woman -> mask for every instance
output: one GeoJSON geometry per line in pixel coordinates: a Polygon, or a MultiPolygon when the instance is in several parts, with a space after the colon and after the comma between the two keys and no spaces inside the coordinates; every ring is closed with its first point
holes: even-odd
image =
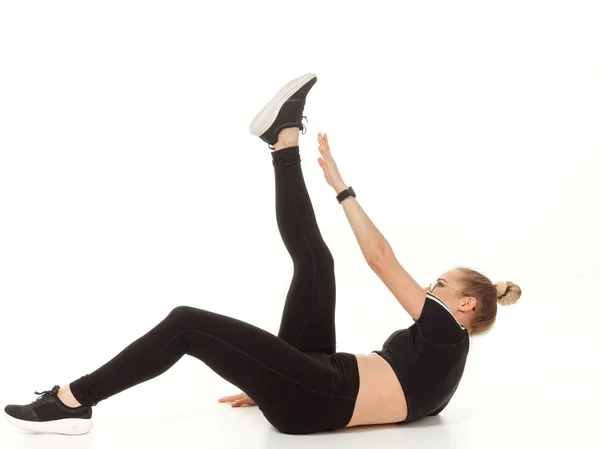
{"type": "Polygon", "coordinates": [[[257,405],[267,420],[282,433],[304,434],[359,425],[408,422],[439,413],[449,402],[462,378],[471,336],[490,330],[495,320],[497,303],[514,303],[522,292],[511,281],[494,284],[480,273],[461,267],[446,272],[427,287],[421,288],[397,261],[389,245],[360,207],[352,189],[344,183],[331,154],[327,135],[318,134],[319,162],[328,184],[335,190],[337,199],[342,205],[367,263],[391,291],[415,322],[410,328],[394,331],[379,351],[363,354],[336,352],[334,260],[320,233],[301,169],[298,141],[307,94],[318,79],[312,73],[292,80],[259,112],[251,124],[250,131],[270,145],[276,188],[276,217],[281,236],[293,261],[294,271],[284,308],[278,336],[237,319],[189,306],[177,306],[157,325],[95,371],[61,387],[56,385],[28,405],[6,405],[5,416],[13,425],[32,431],[71,434],[85,433],[92,428],[92,406],[126,389],[162,374],[186,354],[197,357],[222,377],[240,388],[244,393],[219,399],[234,405],[257,405]]]}

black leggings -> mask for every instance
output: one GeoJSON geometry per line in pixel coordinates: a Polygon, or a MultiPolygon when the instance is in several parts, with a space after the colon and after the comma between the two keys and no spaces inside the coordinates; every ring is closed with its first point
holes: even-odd
{"type": "Polygon", "coordinates": [[[243,321],[209,311],[187,306],[176,307],[156,326],[101,367],[69,384],[73,395],[82,405],[95,405],[100,401],[165,372],[185,354],[198,358],[219,375],[249,395],[255,402],[268,421],[280,432],[294,434],[310,433],[346,427],[351,418],[359,388],[358,362],[353,354],[336,351],[335,316],[335,282],[333,258],[320,233],[301,169],[299,146],[272,152],[276,189],[276,217],[281,236],[293,262],[294,271],[284,308],[278,336],[243,321]]]}

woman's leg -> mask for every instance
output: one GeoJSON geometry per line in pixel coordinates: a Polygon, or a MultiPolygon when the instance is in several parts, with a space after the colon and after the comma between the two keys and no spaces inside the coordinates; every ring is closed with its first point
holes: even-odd
{"type": "Polygon", "coordinates": [[[278,336],[293,346],[305,352],[320,352],[331,354],[336,352],[335,310],[336,291],[335,286],[334,259],[319,230],[311,200],[303,176],[298,141],[299,128],[285,128],[280,134],[276,150],[271,153],[275,173],[276,213],[278,227],[284,243],[293,261],[294,273],[287,295],[280,325],[278,336]],[[282,150],[277,148],[286,145],[282,150]]]}
{"type": "Polygon", "coordinates": [[[248,394],[256,403],[271,424],[284,433],[308,433],[344,427],[350,420],[358,392],[357,367],[348,361],[319,354],[306,354],[269,332],[237,319],[193,307],[178,306],[165,319],[143,336],[132,343],[111,360],[91,373],[69,384],[73,395],[82,405],[93,405],[128,388],[153,378],[166,371],[185,354],[198,358],[216,373],[248,394]]]}

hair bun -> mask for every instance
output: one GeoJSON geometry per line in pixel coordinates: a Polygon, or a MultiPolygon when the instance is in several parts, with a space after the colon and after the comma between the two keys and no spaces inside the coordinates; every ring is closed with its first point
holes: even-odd
{"type": "Polygon", "coordinates": [[[502,305],[510,305],[516,303],[520,297],[522,292],[519,286],[510,281],[501,281],[494,284],[497,291],[497,295],[498,303],[502,305]]]}

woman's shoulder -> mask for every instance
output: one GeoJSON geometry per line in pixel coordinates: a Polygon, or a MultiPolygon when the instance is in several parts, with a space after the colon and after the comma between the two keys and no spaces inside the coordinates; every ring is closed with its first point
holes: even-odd
{"type": "Polygon", "coordinates": [[[415,325],[419,327],[422,335],[427,339],[434,342],[444,344],[452,344],[462,342],[466,336],[468,340],[468,332],[466,328],[460,324],[460,323],[442,300],[430,292],[427,292],[425,301],[422,312],[418,320],[415,320],[415,325]]]}

